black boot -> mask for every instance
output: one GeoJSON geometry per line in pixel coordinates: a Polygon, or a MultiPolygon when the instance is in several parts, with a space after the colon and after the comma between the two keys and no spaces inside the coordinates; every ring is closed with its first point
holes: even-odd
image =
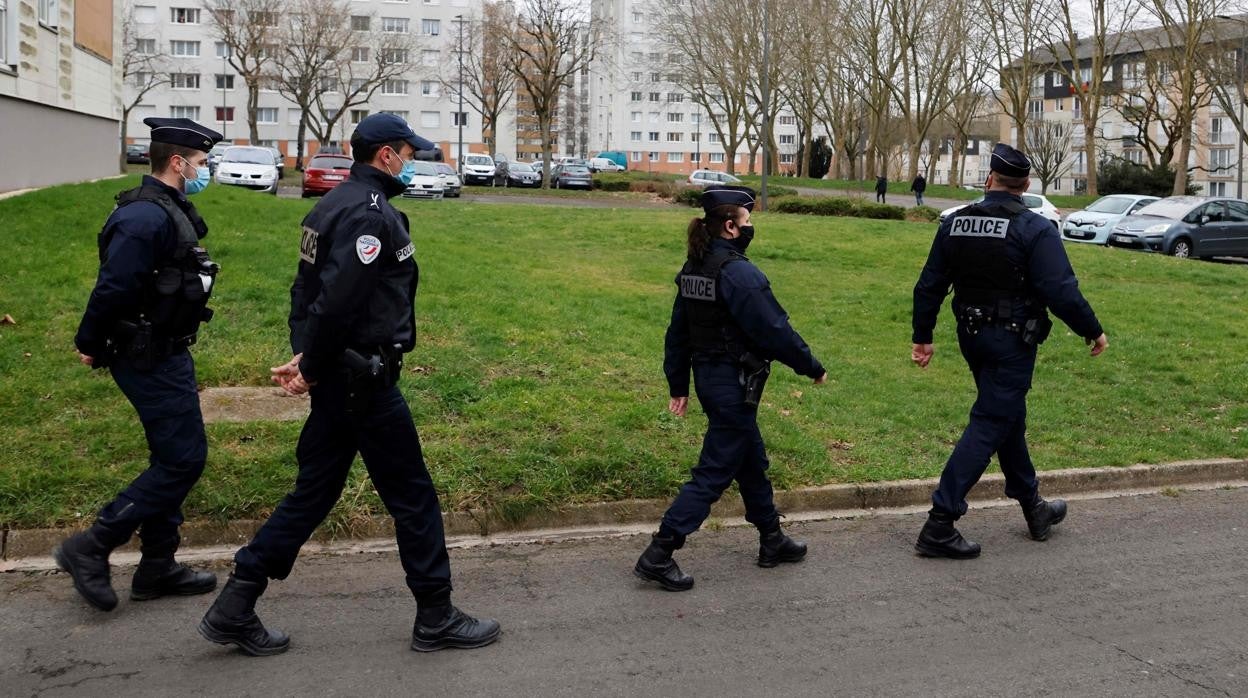
{"type": "Polygon", "coordinates": [[[978,557],[981,551],[979,543],[967,541],[953,525],[953,518],[947,515],[931,513],[918,538],[915,547],[919,554],[928,557],[944,557],[956,559],[968,559],[978,557]]]}
{"type": "Polygon", "coordinates": [[[683,573],[672,558],[672,553],[683,545],[683,536],[661,532],[653,536],[652,541],[637,561],[634,571],[635,575],[644,580],[657,582],[664,589],[670,591],[683,591],[691,589],[695,580],[690,576],[683,573]]]}
{"type": "Polygon", "coordinates": [[[131,599],[137,601],[152,600],[163,596],[176,595],[182,596],[202,594],[215,590],[217,583],[217,577],[210,572],[196,571],[183,564],[176,562],[172,556],[164,557],[151,557],[143,555],[132,579],[131,599]]]}
{"type": "Polygon", "coordinates": [[[98,530],[94,527],[69,537],[53,550],[53,557],[58,567],[71,575],[75,588],[82,597],[95,607],[104,611],[111,611],[117,606],[118,599],[111,585],[111,576],[108,558],[113,548],[101,542],[98,530]]]}
{"type": "Polygon", "coordinates": [[[447,648],[472,649],[486,646],[496,641],[502,631],[498,621],[491,619],[478,620],[448,603],[440,606],[420,606],[413,626],[411,649],[422,652],[431,652],[447,648]]]}
{"type": "Polygon", "coordinates": [[[281,632],[266,629],[254,611],[255,602],[267,586],[267,580],[257,581],[240,579],[231,574],[225,586],[198,626],[199,633],[207,639],[218,644],[234,644],[247,654],[254,656],[265,656],[279,654],[289,649],[289,637],[281,632]]]}
{"type": "Polygon", "coordinates": [[[1065,500],[1056,499],[1048,502],[1037,495],[1034,501],[1030,504],[1021,504],[1031,538],[1037,541],[1046,541],[1051,532],[1051,527],[1061,522],[1066,517],[1067,507],[1065,500]]]}
{"type": "Polygon", "coordinates": [[[758,566],[765,568],[772,568],[783,562],[798,562],[805,558],[807,551],[807,546],[805,542],[796,541],[784,534],[777,523],[773,530],[766,531],[760,530],[760,548],[757,562],[758,566]]]}

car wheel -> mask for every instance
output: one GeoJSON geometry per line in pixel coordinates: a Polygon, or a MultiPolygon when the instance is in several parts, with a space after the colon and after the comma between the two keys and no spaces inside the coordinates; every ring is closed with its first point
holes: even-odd
{"type": "Polygon", "coordinates": [[[301,192],[301,198],[309,198],[310,195],[308,191],[305,190],[301,192]]]}
{"type": "Polygon", "coordinates": [[[1185,259],[1192,257],[1192,244],[1190,239],[1186,237],[1181,237],[1175,241],[1170,251],[1171,256],[1185,259]]]}

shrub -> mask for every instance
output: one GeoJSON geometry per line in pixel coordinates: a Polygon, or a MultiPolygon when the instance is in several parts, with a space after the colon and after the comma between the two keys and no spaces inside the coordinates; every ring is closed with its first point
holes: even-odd
{"type": "Polygon", "coordinates": [[[863,202],[841,197],[814,197],[786,196],[773,203],[771,210],[782,213],[829,216],[850,216],[879,219],[903,220],[905,211],[903,207],[863,202]]]}
{"type": "Polygon", "coordinates": [[[673,199],[675,203],[679,203],[698,208],[701,204],[701,196],[702,192],[699,188],[685,187],[676,193],[673,199]]]}
{"type": "Polygon", "coordinates": [[[772,186],[769,182],[768,191],[769,198],[770,197],[794,196],[798,195],[798,191],[793,188],[781,186],[772,186]]]}
{"type": "Polygon", "coordinates": [[[905,214],[905,210],[903,207],[884,204],[879,204],[871,202],[862,202],[856,215],[860,217],[874,219],[904,220],[905,214]]]}
{"type": "Polygon", "coordinates": [[[939,218],[939,210],[929,206],[918,206],[906,209],[905,220],[913,222],[936,222],[939,218]]]}
{"type": "Polygon", "coordinates": [[[593,177],[593,188],[603,191],[610,192],[630,191],[630,181],[626,179],[620,178],[593,177]]]}

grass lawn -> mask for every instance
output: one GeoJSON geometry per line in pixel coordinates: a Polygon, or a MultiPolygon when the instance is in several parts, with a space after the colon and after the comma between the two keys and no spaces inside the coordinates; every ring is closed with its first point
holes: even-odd
{"type": "MultiPolygon", "coordinates": [[[[449,202],[399,201],[411,217],[422,281],[417,303],[419,340],[402,383],[419,425],[431,469],[446,508],[488,507],[509,515],[574,502],[673,495],[695,460],[706,420],[695,408],[684,421],[666,414],[667,390],[661,371],[662,342],[690,211],[558,208],[449,202]]],[[[759,214],[752,257],[769,276],[781,301],[829,371],[829,384],[819,387],[776,366],[760,414],[778,487],[934,476],[960,432],[973,394],[947,312],[941,321],[934,364],[924,372],[908,364],[910,292],[931,240],[931,224],[759,214]]],[[[1110,350],[1090,360],[1083,343],[1059,326],[1042,351],[1029,410],[1033,456],[1041,469],[1248,455],[1248,371],[1241,349],[1248,326],[1248,266],[1205,263],[1075,245],[1070,256],[1111,338],[1110,350]]],[[[136,417],[109,377],[78,365],[71,341],[95,275],[97,232],[124,180],[52,188],[0,202],[0,315],[11,314],[19,324],[0,328],[0,527],[59,525],[86,519],[146,465],[145,443],[136,417]]],[[[214,321],[203,329],[195,355],[203,385],[265,385],[268,368],[289,358],[285,320],[302,216],[314,204],[213,185],[196,199],[212,230],[205,242],[221,266],[214,321]]],[[[211,424],[208,470],[185,507],[189,518],[263,517],[293,483],[297,423],[211,424]]],[[[359,467],[333,519],[339,526],[382,509],[359,467]]]]}

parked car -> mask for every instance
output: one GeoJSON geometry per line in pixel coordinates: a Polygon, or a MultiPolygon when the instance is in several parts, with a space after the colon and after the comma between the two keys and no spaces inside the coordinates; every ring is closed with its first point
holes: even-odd
{"type": "Polygon", "coordinates": [[[542,183],[542,176],[541,171],[537,167],[540,163],[533,165],[521,162],[511,162],[506,172],[506,178],[504,182],[504,186],[529,187],[540,187],[542,183]]]}
{"type": "Polygon", "coordinates": [[[1111,230],[1108,242],[1110,246],[1156,252],[1183,258],[1206,258],[1216,256],[1248,256],[1248,202],[1233,198],[1215,197],[1173,196],[1161,199],[1145,206],[1135,214],[1125,217],[1111,230]]]}
{"type": "Polygon", "coordinates": [[[217,165],[215,179],[220,184],[234,185],[267,192],[276,195],[279,177],[272,152],[267,148],[251,146],[231,146],[225,149],[217,165]]]}
{"type": "Polygon", "coordinates": [[[284,175],[285,163],[285,157],[278,148],[266,148],[274,154],[275,161],[274,163],[278,170],[280,180],[284,175]]]}
{"type": "Polygon", "coordinates": [[[589,168],[593,173],[602,172],[621,172],[625,170],[612,160],[607,158],[600,158],[596,157],[589,160],[589,168]]]}
{"type": "Polygon", "coordinates": [[[560,165],[553,167],[550,174],[552,186],[557,189],[568,189],[575,188],[592,189],[592,176],[587,166],[578,165],[560,165]]]}
{"type": "Polygon", "coordinates": [[[210,169],[210,174],[215,174],[217,166],[226,149],[234,145],[231,141],[220,141],[211,148],[208,155],[208,165],[210,169]]]}
{"type": "Polygon", "coordinates": [[[619,169],[619,171],[626,171],[628,166],[627,153],[620,151],[603,151],[596,154],[592,159],[604,159],[612,161],[619,169]]]}
{"type": "Polygon", "coordinates": [[[402,196],[410,198],[443,199],[445,191],[442,178],[432,162],[416,160],[415,164],[416,172],[402,196]]]}
{"type": "Polygon", "coordinates": [[[690,185],[705,186],[716,184],[740,184],[741,180],[734,176],[726,173],[703,169],[699,169],[692,172],[689,176],[687,181],[690,185]]]}
{"type": "Polygon", "coordinates": [[[435,162],[434,167],[443,181],[444,197],[452,197],[457,198],[461,196],[462,188],[462,182],[454,168],[444,162],[435,162]]]}
{"type": "Polygon", "coordinates": [[[1062,236],[1065,240],[1103,245],[1107,243],[1111,229],[1125,217],[1135,213],[1148,204],[1157,201],[1159,197],[1140,195],[1109,195],[1100,198],[1085,208],[1068,215],[1062,225],[1062,236]]]}
{"type": "Polygon", "coordinates": [[[574,157],[562,157],[555,163],[558,165],[567,165],[580,166],[590,168],[590,161],[586,159],[574,157]]]}
{"type": "Polygon", "coordinates": [[[132,164],[150,164],[149,146],[146,144],[130,144],[126,146],[126,162],[132,164]]]}
{"type": "Polygon", "coordinates": [[[352,163],[352,159],[342,155],[327,155],[318,153],[309,160],[302,176],[302,196],[306,198],[315,195],[323,195],[334,188],[349,176],[352,163]]]}
{"type": "Polygon", "coordinates": [[[490,156],[478,154],[465,154],[461,168],[462,179],[465,184],[488,184],[493,187],[496,170],[494,161],[490,156]]]}
{"type": "MultiPolygon", "coordinates": [[[[1023,203],[1026,207],[1048,219],[1060,231],[1062,214],[1043,194],[1023,193],[1021,197],[1023,203]]],[[[960,205],[943,210],[939,217],[939,222],[943,223],[948,216],[970,205],[977,204],[984,201],[982,196],[969,203],[960,205]]]]}

